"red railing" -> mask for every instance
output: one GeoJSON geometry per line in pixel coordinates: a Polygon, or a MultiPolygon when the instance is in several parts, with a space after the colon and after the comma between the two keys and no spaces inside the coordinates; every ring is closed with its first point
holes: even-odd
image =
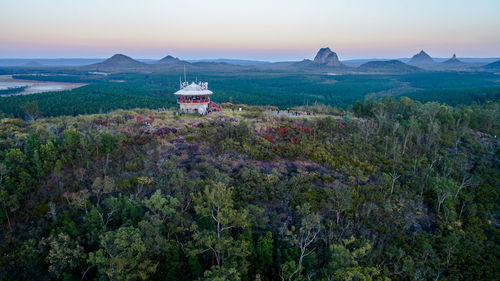
{"type": "Polygon", "coordinates": [[[210,101],[209,99],[203,100],[195,100],[181,99],[177,99],[177,102],[180,103],[209,103],[210,101]]]}

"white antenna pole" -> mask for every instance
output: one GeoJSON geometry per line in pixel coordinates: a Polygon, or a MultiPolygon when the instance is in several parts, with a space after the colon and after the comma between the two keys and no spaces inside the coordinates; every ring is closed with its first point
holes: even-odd
{"type": "Polygon", "coordinates": [[[186,82],[186,72],[185,63],[184,66],[184,82],[186,82]]]}

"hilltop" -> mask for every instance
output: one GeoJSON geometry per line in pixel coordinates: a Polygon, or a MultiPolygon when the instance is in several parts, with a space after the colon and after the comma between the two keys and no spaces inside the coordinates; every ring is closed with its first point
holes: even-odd
{"type": "Polygon", "coordinates": [[[500,70],[500,60],[496,61],[492,63],[488,64],[482,67],[485,69],[490,70],[500,70]]]}
{"type": "Polygon", "coordinates": [[[406,64],[398,60],[391,60],[387,61],[374,61],[363,64],[357,68],[360,72],[379,73],[411,73],[421,71],[421,69],[417,67],[406,64]]]}
{"type": "Polygon", "coordinates": [[[454,55],[453,53],[453,55],[450,59],[443,62],[443,64],[454,65],[463,65],[464,63],[457,58],[455,53],[454,55]]]}
{"type": "Polygon", "coordinates": [[[418,54],[416,54],[412,57],[408,63],[410,64],[417,65],[431,65],[435,63],[435,62],[425,51],[421,50],[418,54]]]}
{"type": "Polygon", "coordinates": [[[147,66],[147,64],[135,60],[128,56],[121,54],[116,54],[102,62],[80,67],[80,68],[85,70],[90,69],[94,70],[109,71],[128,69],[129,70],[137,69],[141,69],[147,66]]]}
{"type": "Polygon", "coordinates": [[[170,55],[168,55],[163,58],[157,61],[156,64],[171,64],[183,62],[178,58],[174,57],[170,55]]]}

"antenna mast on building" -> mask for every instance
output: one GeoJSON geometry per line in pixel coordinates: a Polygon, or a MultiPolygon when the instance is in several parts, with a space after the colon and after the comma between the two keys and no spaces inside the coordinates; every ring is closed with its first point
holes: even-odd
{"type": "Polygon", "coordinates": [[[184,82],[187,82],[186,77],[186,72],[185,63],[184,65],[184,82]]]}

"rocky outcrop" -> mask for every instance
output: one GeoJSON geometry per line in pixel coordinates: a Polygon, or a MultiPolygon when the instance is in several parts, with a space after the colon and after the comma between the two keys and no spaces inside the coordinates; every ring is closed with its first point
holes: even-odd
{"type": "Polygon", "coordinates": [[[453,54],[452,58],[442,63],[447,64],[455,64],[453,65],[459,64],[463,64],[463,62],[459,60],[456,56],[456,54],[453,54]]]}
{"type": "Polygon", "coordinates": [[[316,55],[313,61],[316,64],[324,66],[335,67],[339,67],[344,65],[340,62],[336,53],[332,51],[328,48],[321,48],[316,55]]]}

